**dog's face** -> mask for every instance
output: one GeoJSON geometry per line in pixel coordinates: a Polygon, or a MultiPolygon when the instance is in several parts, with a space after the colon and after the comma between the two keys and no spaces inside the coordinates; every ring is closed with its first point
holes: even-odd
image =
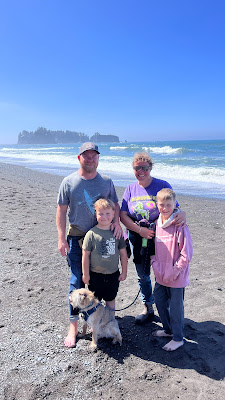
{"type": "Polygon", "coordinates": [[[73,290],[69,296],[69,299],[71,304],[73,308],[82,308],[80,309],[87,307],[94,299],[94,293],[86,289],[82,288],[81,289],[73,290]]]}

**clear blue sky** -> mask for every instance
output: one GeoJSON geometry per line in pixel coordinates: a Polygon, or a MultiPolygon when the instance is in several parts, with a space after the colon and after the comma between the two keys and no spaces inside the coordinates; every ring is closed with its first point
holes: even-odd
{"type": "Polygon", "coordinates": [[[73,130],[91,135],[97,131],[102,134],[114,134],[126,141],[192,139],[216,139],[225,138],[225,0],[37,0],[0,0],[0,143],[16,143],[19,132],[23,130],[34,131],[40,126],[55,130],[73,130]]]}

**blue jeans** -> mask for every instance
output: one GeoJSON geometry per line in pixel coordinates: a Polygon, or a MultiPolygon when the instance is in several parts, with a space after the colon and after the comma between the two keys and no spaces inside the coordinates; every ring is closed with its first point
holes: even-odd
{"type": "Polygon", "coordinates": [[[144,261],[142,264],[135,264],[137,274],[137,278],[141,294],[141,298],[142,300],[146,305],[150,305],[154,304],[154,299],[152,291],[152,287],[150,275],[150,264],[144,265],[144,261]]]}
{"type": "Polygon", "coordinates": [[[157,309],[164,329],[167,334],[173,334],[173,341],[183,341],[184,319],[184,306],[183,302],[184,296],[184,288],[174,288],[168,287],[161,285],[156,282],[154,290],[154,296],[157,309]]]}
{"type": "MultiPolygon", "coordinates": [[[[68,236],[68,238],[67,238],[70,250],[67,257],[71,272],[69,291],[69,295],[74,289],[78,289],[85,286],[82,280],[82,248],[81,250],[78,240],[82,238],[81,237],[73,236],[68,236]]],[[[69,301],[70,322],[77,321],[79,317],[76,310],[75,311],[69,301]]]]}
{"type": "MultiPolygon", "coordinates": [[[[136,270],[137,274],[137,279],[140,290],[141,296],[142,301],[147,305],[153,305],[154,303],[154,299],[152,291],[152,287],[150,275],[150,262],[146,263],[144,257],[143,260],[139,265],[139,263],[135,263],[136,270]]],[[[129,239],[132,246],[136,245],[135,244],[135,236],[129,230],[129,239]]],[[[134,255],[134,251],[133,249],[133,253],[134,255]]],[[[140,259],[141,261],[141,256],[140,259]]]]}

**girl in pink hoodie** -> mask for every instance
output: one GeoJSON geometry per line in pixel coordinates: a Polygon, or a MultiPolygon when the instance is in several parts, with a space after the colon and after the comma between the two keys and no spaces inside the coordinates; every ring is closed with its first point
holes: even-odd
{"type": "Polygon", "coordinates": [[[161,190],[157,193],[157,204],[160,214],[156,224],[155,243],[155,255],[151,257],[151,263],[155,274],[156,282],[154,292],[155,303],[163,326],[163,330],[157,330],[153,332],[153,336],[162,337],[172,337],[171,341],[162,348],[167,351],[174,351],[183,345],[184,311],[183,298],[184,300],[184,289],[189,283],[189,265],[193,253],[191,236],[187,225],[177,226],[172,223],[173,217],[172,215],[176,206],[176,195],[173,190],[165,188],[161,190]]]}

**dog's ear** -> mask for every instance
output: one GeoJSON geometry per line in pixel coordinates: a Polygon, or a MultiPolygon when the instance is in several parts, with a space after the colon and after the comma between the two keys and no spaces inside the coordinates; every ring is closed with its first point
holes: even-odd
{"type": "Polygon", "coordinates": [[[75,290],[73,290],[69,295],[69,300],[70,304],[74,307],[72,308],[76,307],[77,300],[77,296],[75,290]]]}
{"type": "Polygon", "coordinates": [[[69,301],[72,307],[75,308],[76,306],[74,303],[72,294],[70,294],[69,297],[69,301]]]}
{"type": "Polygon", "coordinates": [[[95,294],[95,292],[91,292],[90,298],[93,302],[94,299],[96,299],[95,294]]]}

